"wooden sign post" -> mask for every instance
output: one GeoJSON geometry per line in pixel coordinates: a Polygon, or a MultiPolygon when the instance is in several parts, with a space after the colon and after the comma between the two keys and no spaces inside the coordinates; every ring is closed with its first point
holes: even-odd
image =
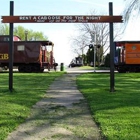
{"type": "Polygon", "coordinates": [[[2,22],[5,23],[96,23],[113,22],[122,22],[122,16],[101,16],[99,15],[100,16],[95,15],[97,16],[92,16],[78,15],[80,16],[72,15],[46,15],[48,16],[44,15],[37,15],[39,16],[33,15],[35,16],[2,16],[2,22]]]}
{"type": "Polygon", "coordinates": [[[13,89],[13,23],[105,23],[105,22],[109,23],[110,37],[110,91],[113,92],[114,92],[114,71],[114,53],[113,36],[113,23],[115,22],[117,23],[122,22],[122,16],[113,16],[113,9],[112,2],[109,3],[109,17],[108,15],[104,16],[100,15],[26,15],[14,16],[13,14],[14,8],[14,2],[12,1],[10,1],[10,16],[2,16],[2,23],[10,23],[10,39],[9,60],[9,88],[11,92],[13,89]]]}

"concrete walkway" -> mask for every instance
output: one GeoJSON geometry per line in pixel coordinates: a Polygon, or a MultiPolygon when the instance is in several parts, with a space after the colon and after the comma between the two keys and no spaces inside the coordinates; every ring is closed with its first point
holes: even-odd
{"type": "Polygon", "coordinates": [[[6,140],[101,140],[100,133],[90,114],[86,101],[81,93],[77,90],[76,83],[76,77],[78,74],[71,73],[67,73],[61,77],[57,78],[52,84],[49,88],[49,89],[46,93],[46,97],[45,97],[40,101],[36,103],[37,104],[33,106],[31,114],[27,119],[25,123],[21,124],[17,129],[17,130],[10,134],[6,140]]]}

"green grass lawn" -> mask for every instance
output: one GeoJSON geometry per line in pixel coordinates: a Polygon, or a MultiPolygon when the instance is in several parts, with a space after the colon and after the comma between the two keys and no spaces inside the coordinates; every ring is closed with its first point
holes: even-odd
{"type": "Polygon", "coordinates": [[[38,101],[42,98],[43,98],[45,94],[47,89],[52,82],[55,78],[62,75],[64,73],[62,72],[52,72],[48,73],[13,73],[13,88],[14,88],[13,92],[10,92],[9,89],[9,74],[7,73],[0,73],[0,140],[4,140],[11,131],[12,131],[29,116],[31,107],[38,101]]]}
{"type": "MultiPolygon", "coordinates": [[[[79,67],[79,69],[88,70],[94,70],[94,66],[83,66],[79,67]]],[[[109,70],[111,68],[107,67],[95,67],[96,70],[109,70]]]]}
{"type": "MultiPolygon", "coordinates": [[[[101,130],[102,135],[108,140],[139,140],[140,138],[140,78],[140,73],[129,73],[123,74],[115,73],[115,92],[110,92],[110,75],[105,73],[90,73],[88,74],[83,74],[78,77],[77,80],[78,87],[83,94],[87,100],[89,104],[93,118],[99,126],[101,130]]],[[[33,105],[42,98],[43,98],[45,94],[47,89],[52,82],[56,77],[60,76],[65,72],[52,72],[48,73],[13,73],[13,85],[14,89],[13,92],[9,92],[9,73],[0,73],[0,140],[4,140],[10,132],[11,132],[30,115],[30,110],[33,105]]]]}
{"type": "Polygon", "coordinates": [[[90,73],[88,74],[83,74],[78,77],[77,80],[78,87],[83,94],[87,100],[89,104],[93,118],[99,126],[101,130],[102,136],[108,140],[140,140],[140,74],[138,73],[127,73],[123,74],[117,73],[115,75],[115,92],[110,92],[110,75],[105,73],[90,73]]]}

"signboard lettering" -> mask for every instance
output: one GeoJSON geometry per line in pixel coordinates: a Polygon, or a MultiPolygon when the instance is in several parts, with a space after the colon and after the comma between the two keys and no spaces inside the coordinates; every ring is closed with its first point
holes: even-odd
{"type": "Polygon", "coordinates": [[[0,60],[5,60],[9,59],[8,54],[0,54],[0,60]]]}
{"type": "Polygon", "coordinates": [[[21,16],[20,15],[19,20],[31,20],[31,16],[21,16]]]}
{"type": "Polygon", "coordinates": [[[72,16],[74,15],[47,15],[48,16],[41,15],[43,16],[39,15],[41,16],[2,16],[2,22],[5,23],[89,23],[106,22],[122,22],[122,16],[85,16],[79,15],[81,16],[76,15],[72,16]]]}

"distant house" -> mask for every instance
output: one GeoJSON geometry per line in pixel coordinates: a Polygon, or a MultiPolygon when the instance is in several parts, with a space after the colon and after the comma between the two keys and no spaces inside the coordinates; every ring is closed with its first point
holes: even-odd
{"type": "Polygon", "coordinates": [[[18,36],[13,36],[13,41],[21,41],[21,38],[18,36]]]}

